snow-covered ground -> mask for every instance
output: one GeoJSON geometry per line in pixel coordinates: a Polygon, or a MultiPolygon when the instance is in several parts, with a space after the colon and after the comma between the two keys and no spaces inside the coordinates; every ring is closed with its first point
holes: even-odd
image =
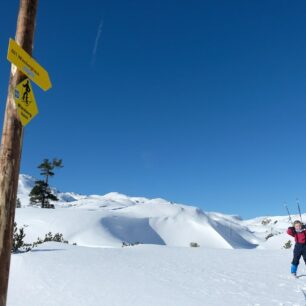
{"type": "Polygon", "coordinates": [[[286,250],[282,247],[291,238],[284,232],[289,225],[287,216],[271,217],[260,217],[250,220],[243,220],[237,216],[232,216],[214,212],[207,212],[195,207],[174,203],[161,199],[149,199],[138,197],[130,197],[117,193],[110,193],[106,195],[81,195],[74,193],[61,193],[54,189],[61,201],[55,204],[56,209],[43,209],[30,207],[28,195],[34,183],[33,177],[22,175],[19,181],[19,197],[24,207],[16,210],[16,220],[19,226],[25,226],[26,242],[32,242],[49,232],[60,233],[71,243],[77,243],[77,246],[55,243],[46,243],[28,253],[13,254],[11,270],[8,306],[61,305],[108,305],[120,306],[125,305],[188,305],[305,305],[306,279],[306,270],[303,264],[300,268],[301,279],[291,279],[289,273],[292,250],[286,250]],[[131,243],[140,242],[137,246],[121,247],[123,242],[131,243]],[[201,247],[190,248],[190,242],[197,242],[201,247]]]}
{"type": "Polygon", "coordinates": [[[228,250],[201,248],[188,248],[151,245],[143,245],[120,248],[90,248],[54,243],[47,243],[32,252],[12,255],[12,265],[8,301],[8,306],[70,306],[123,306],[204,306],[236,306],[259,305],[272,306],[305,305],[303,290],[306,290],[306,271],[304,266],[299,270],[303,276],[299,279],[291,279],[288,272],[292,253],[286,250],[228,250]]]}

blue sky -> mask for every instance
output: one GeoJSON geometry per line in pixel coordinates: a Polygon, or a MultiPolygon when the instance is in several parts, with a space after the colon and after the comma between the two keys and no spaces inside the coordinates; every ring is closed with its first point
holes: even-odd
{"type": "MultiPolygon", "coordinates": [[[[25,129],[21,172],[38,176],[37,166],[43,158],[62,157],[65,165],[50,182],[61,190],[89,194],[102,194],[113,191],[135,196],[160,197],[177,202],[199,206],[205,210],[236,214],[246,218],[262,215],[285,214],[282,202],[287,201],[294,210],[296,197],[300,198],[302,209],[306,209],[306,38],[305,1],[244,1],[211,0],[203,1],[160,1],[127,0],[74,2],[73,1],[40,1],[39,5],[33,55],[49,72],[53,85],[51,91],[45,92],[33,85],[40,113],[25,129]]],[[[0,44],[0,115],[2,121],[5,104],[10,66],[6,59],[8,40],[15,35],[18,1],[2,1],[0,7],[2,14],[0,44]]]]}

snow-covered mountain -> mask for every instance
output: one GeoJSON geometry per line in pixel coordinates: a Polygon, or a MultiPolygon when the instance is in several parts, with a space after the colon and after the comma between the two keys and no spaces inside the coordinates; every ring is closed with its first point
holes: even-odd
{"type": "Polygon", "coordinates": [[[245,221],[238,217],[211,212],[207,213],[196,207],[170,202],[163,199],[149,199],[141,197],[131,197],[114,192],[103,195],[82,195],[74,193],[65,193],[52,189],[61,201],[55,203],[56,209],[40,209],[30,207],[28,194],[33,186],[35,179],[27,175],[20,175],[18,194],[24,209],[17,209],[16,220],[19,225],[26,225],[26,240],[32,241],[50,231],[54,233],[61,232],[67,240],[85,246],[109,246],[114,247],[121,246],[122,242],[165,245],[174,246],[190,246],[190,242],[197,242],[201,247],[226,249],[243,248],[249,249],[256,248],[264,248],[281,249],[290,238],[284,233],[288,223],[288,217],[275,217],[271,218],[263,217],[245,221]]]}

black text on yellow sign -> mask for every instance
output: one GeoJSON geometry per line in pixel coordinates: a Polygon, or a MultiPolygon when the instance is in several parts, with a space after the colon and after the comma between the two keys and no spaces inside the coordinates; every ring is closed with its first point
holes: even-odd
{"type": "Polygon", "coordinates": [[[38,113],[38,108],[35,99],[30,80],[28,78],[23,81],[17,85],[14,91],[14,99],[16,104],[18,115],[23,126],[27,125],[38,113]]]}
{"type": "Polygon", "coordinates": [[[45,91],[51,88],[52,85],[49,76],[48,72],[38,63],[22,48],[12,39],[10,39],[9,44],[7,58],[13,64],[28,77],[45,91]]]}

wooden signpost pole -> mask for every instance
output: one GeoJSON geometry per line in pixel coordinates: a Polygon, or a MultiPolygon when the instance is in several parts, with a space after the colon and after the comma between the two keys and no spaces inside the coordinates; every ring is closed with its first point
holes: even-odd
{"type": "MultiPolygon", "coordinates": [[[[14,100],[14,90],[17,85],[27,77],[13,64],[12,65],[5,114],[0,152],[0,306],[6,305],[9,274],[14,218],[15,212],[18,182],[20,167],[20,163],[22,147],[22,139],[23,127],[17,113],[17,109],[14,100]]],[[[39,0],[20,0],[20,5],[18,17],[16,35],[15,39],[18,45],[26,51],[30,56],[32,53],[37,5],[39,0]]]]}

